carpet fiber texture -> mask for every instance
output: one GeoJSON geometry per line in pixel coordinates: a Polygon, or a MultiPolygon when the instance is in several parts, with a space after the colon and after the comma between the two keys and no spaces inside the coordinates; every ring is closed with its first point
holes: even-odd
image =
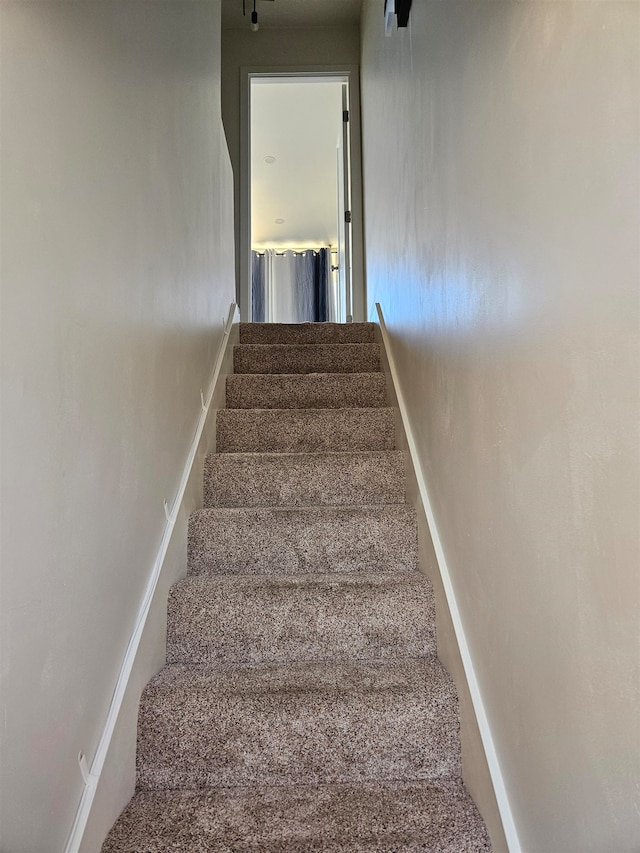
{"type": "Polygon", "coordinates": [[[380,366],[380,354],[379,345],[366,343],[360,344],[306,344],[280,343],[278,344],[241,344],[234,349],[234,371],[238,373],[261,374],[288,374],[372,372],[378,371],[380,366]]]}
{"type": "Polygon", "coordinates": [[[216,448],[218,452],[296,452],[385,450],[394,448],[394,414],[391,408],[345,408],[341,409],[224,409],[217,412],[216,431],[216,448]]]}
{"type": "Polygon", "coordinates": [[[234,374],[227,377],[226,386],[226,404],[231,409],[317,409],[351,408],[358,407],[386,407],[386,388],[384,374],[379,373],[312,373],[303,375],[279,374],[234,374]]]}
{"type": "Polygon", "coordinates": [[[418,558],[415,509],[406,504],[399,503],[381,506],[232,508],[203,509],[193,513],[189,521],[188,548],[189,573],[238,574],[303,574],[336,572],[383,571],[416,571],[418,558]]]}
{"type": "Polygon", "coordinates": [[[195,853],[237,851],[272,853],[427,853],[486,853],[492,848],[483,822],[462,783],[457,696],[453,682],[437,658],[433,588],[418,570],[416,514],[405,502],[404,458],[395,448],[394,411],[386,407],[385,386],[373,324],[242,324],[234,358],[235,374],[227,380],[227,408],[217,413],[217,452],[205,460],[203,508],[191,515],[188,537],[188,574],[170,590],[167,624],[167,664],[144,689],[139,708],[136,793],[104,841],[102,853],[195,853]]]}
{"type": "Polygon", "coordinates": [[[369,452],[288,453],[221,453],[210,456],[204,462],[204,505],[209,507],[346,506],[366,504],[393,504],[405,502],[405,480],[403,455],[400,451],[369,452]]]}

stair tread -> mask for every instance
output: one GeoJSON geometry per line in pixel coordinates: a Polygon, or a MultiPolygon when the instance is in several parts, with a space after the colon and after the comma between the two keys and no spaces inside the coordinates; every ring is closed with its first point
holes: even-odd
{"type": "Polygon", "coordinates": [[[491,847],[483,822],[472,800],[459,780],[434,783],[419,781],[272,787],[266,786],[220,790],[137,792],[106,839],[101,853],[165,853],[179,851],[194,853],[219,853],[230,850],[257,853],[367,853],[375,850],[399,853],[490,853],[491,847]]]}
{"type": "Polygon", "coordinates": [[[314,452],[326,450],[348,451],[371,450],[392,450],[395,446],[395,423],[394,410],[388,407],[362,408],[321,409],[221,409],[217,412],[216,433],[216,448],[218,452],[314,452]]]}
{"type": "Polygon", "coordinates": [[[307,408],[386,407],[386,377],[380,372],[363,373],[249,374],[232,374],[226,378],[226,402],[228,408],[307,408]]]}
{"type": "Polygon", "coordinates": [[[354,781],[393,778],[449,778],[461,775],[456,689],[436,656],[388,661],[262,663],[225,666],[169,664],[149,682],[142,694],[138,722],[138,789],[208,787],[253,784],[286,784],[354,781]]]}
{"type": "MultiPolygon", "coordinates": [[[[266,451],[229,453],[222,455],[225,459],[231,457],[254,459],[263,457],[279,461],[287,458],[296,459],[301,461],[310,460],[315,458],[329,461],[333,459],[343,462],[347,462],[351,459],[373,460],[381,461],[387,458],[398,458],[402,456],[402,451],[395,450],[387,451],[326,451],[277,453],[266,451]]],[[[209,454],[206,458],[220,457],[221,455],[215,453],[209,454]]]]}
{"type": "Polygon", "coordinates": [[[362,323],[341,324],[337,323],[311,323],[289,324],[267,323],[240,323],[239,333],[240,343],[269,343],[286,341],[295,342],[349,342],[360,343],[373,342],[375,338],[375,324],[366,322],[362,323]]]}
{"type": "Polygon", "coordinates": [[[281,573],[269,576],[239,575],[204,576],[194,575],[183,578],[174,584],[173,590],[189,587],[205,590],[209,588],[224,591],[224,595],[231,595],[235,591],[246,593],[259,592],[269,595],[277,595],[284,591],[312,592],[335,591],[339,588],[355,592],[367,588],[383,590],[404,588],[419,590],[424,587],[429,588],[429,580],[418,571],[405,574],[381,571],[363,571],[358,573],[296,574],[281,573]]]}
{"type": "Polygon", "coordinates": [[[452,691],[453,683],[441,663],[435,658],[428,656],[393,662],[378,661],[326,662],[293,662],[285,664],[247,664],[224,666],[175,664],[165,666],[148,684],[142,696],[170,694],[174,692],[191,689],[216,696],[245,696],[251,699],[268,696],[289,696],[327,693],[332,696],[345,695],[372,695],[391,691],[424,694],[439,690],[446,694],[452,691]]]}
{"type": "Polygon", "coordinates": [[[190,573],[209,572],[219,574],[239,572],[273,574],[280,573],[379,570],[401,572],[414,571],[417,567],[417,533],[415,509],[407,504],[353,506],[241,508],[208,508],[195,511],[189,518],[188,551],[188,568],[190,573]]]}
{"type": "Polygon", "coordinates": [[[373,343],[345,343],[299,344],[238,344],[233,348],[234,372],[246,374],[263,374],[352,373],[375,372],[380,370],[380,345],[373,343]]]}
{"type": "Polygon", "coordinates": [[[386,504],[405,503],[404,465],[402,451],[384,451],[281,453],[225,453],[209,455],[205,460],[204,475],[204,506],[276,506],[386,504]]]}
{"type": "Polygon", "coordinates": [[[431,583],[420,573],[361,572],[357,574],[249,576],[191,576],[175,584],[169,596],[167,640],[167,663],[290,662],[304,660],[347,660],[370,659],[386,660],[435,654],[435,608],[431,583]]]}

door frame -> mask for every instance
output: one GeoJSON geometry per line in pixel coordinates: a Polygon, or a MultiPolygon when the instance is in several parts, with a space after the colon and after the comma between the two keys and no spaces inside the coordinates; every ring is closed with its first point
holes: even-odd
{"type": "Polygon", "coordinates": [[[358,65],[316,66],[243,66],[240,70],[240,254],[240,273],[239,292],[241,320],[247,322],[251,320],[251,183],[250,132],[251,124],[250,81],[252,77],[286,77],[299,78],[344,77],[348,83],[350,120],[351,201],[352,223],[352,291],[353,321],[365,321],[366,303],[364,265],[364,236],[363,209],[359,70],[358,65]]]}

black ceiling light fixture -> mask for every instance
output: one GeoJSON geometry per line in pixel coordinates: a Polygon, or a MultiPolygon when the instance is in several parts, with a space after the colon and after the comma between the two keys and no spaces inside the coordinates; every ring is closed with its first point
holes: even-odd
{"type": "MultiPolygon", "coordinates": [[[[251,31],[256,32],[259,30],[258,14],[256,8],[256,0],[253,0],[253,9],[250,16],[250,27],[251,31]]],[[[243,0],[243,16],[246,16],[246,0],[243,0]]]]}
{"type": "Polygon", "coordinates": [[[397,23],[398,27],[407,27],[412,3],[412,0],[396,0],[396,9],[397,23]]]}
{"type": "MultiPolygon", "coordinates": [[[[258,14],[256,8],[256,0],[253,0],[253,10],[250,17],[250,27],[251,31],[256,32],[259,30],[258,14]]],[[[242,9],[243,7],[243,16],[246,16],[246,0],[243,0],[242,9]]]]}
{"type": "Polygon", "coordinates": [[[390,36],[393,28],[393,16],[396,15],[397,24],[398,28],[406,28],[408,24],[412,0],[385,0],[384,6],[385,26],[385,34],[390,36]]]}

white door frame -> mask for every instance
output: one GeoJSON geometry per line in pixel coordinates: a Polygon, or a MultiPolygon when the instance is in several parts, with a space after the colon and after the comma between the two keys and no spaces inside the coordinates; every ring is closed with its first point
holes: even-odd
{"type": "Polygon", "coordinates": [[[356,64],[334,66],[261,66],[241,67],[240,72],[241,79],[240,106],[241,113],[240,164],[240,280],[239,292],[241,319],[248,322],[251,318],[251,228],[250,97],[250,79],[257,76],[302,78],[307,77],[345,77],[349,87],[352,227],[352,292],[354,321],[364,321],[366,308],[364,266],[361,143],[359,68],[356,64]]]}

